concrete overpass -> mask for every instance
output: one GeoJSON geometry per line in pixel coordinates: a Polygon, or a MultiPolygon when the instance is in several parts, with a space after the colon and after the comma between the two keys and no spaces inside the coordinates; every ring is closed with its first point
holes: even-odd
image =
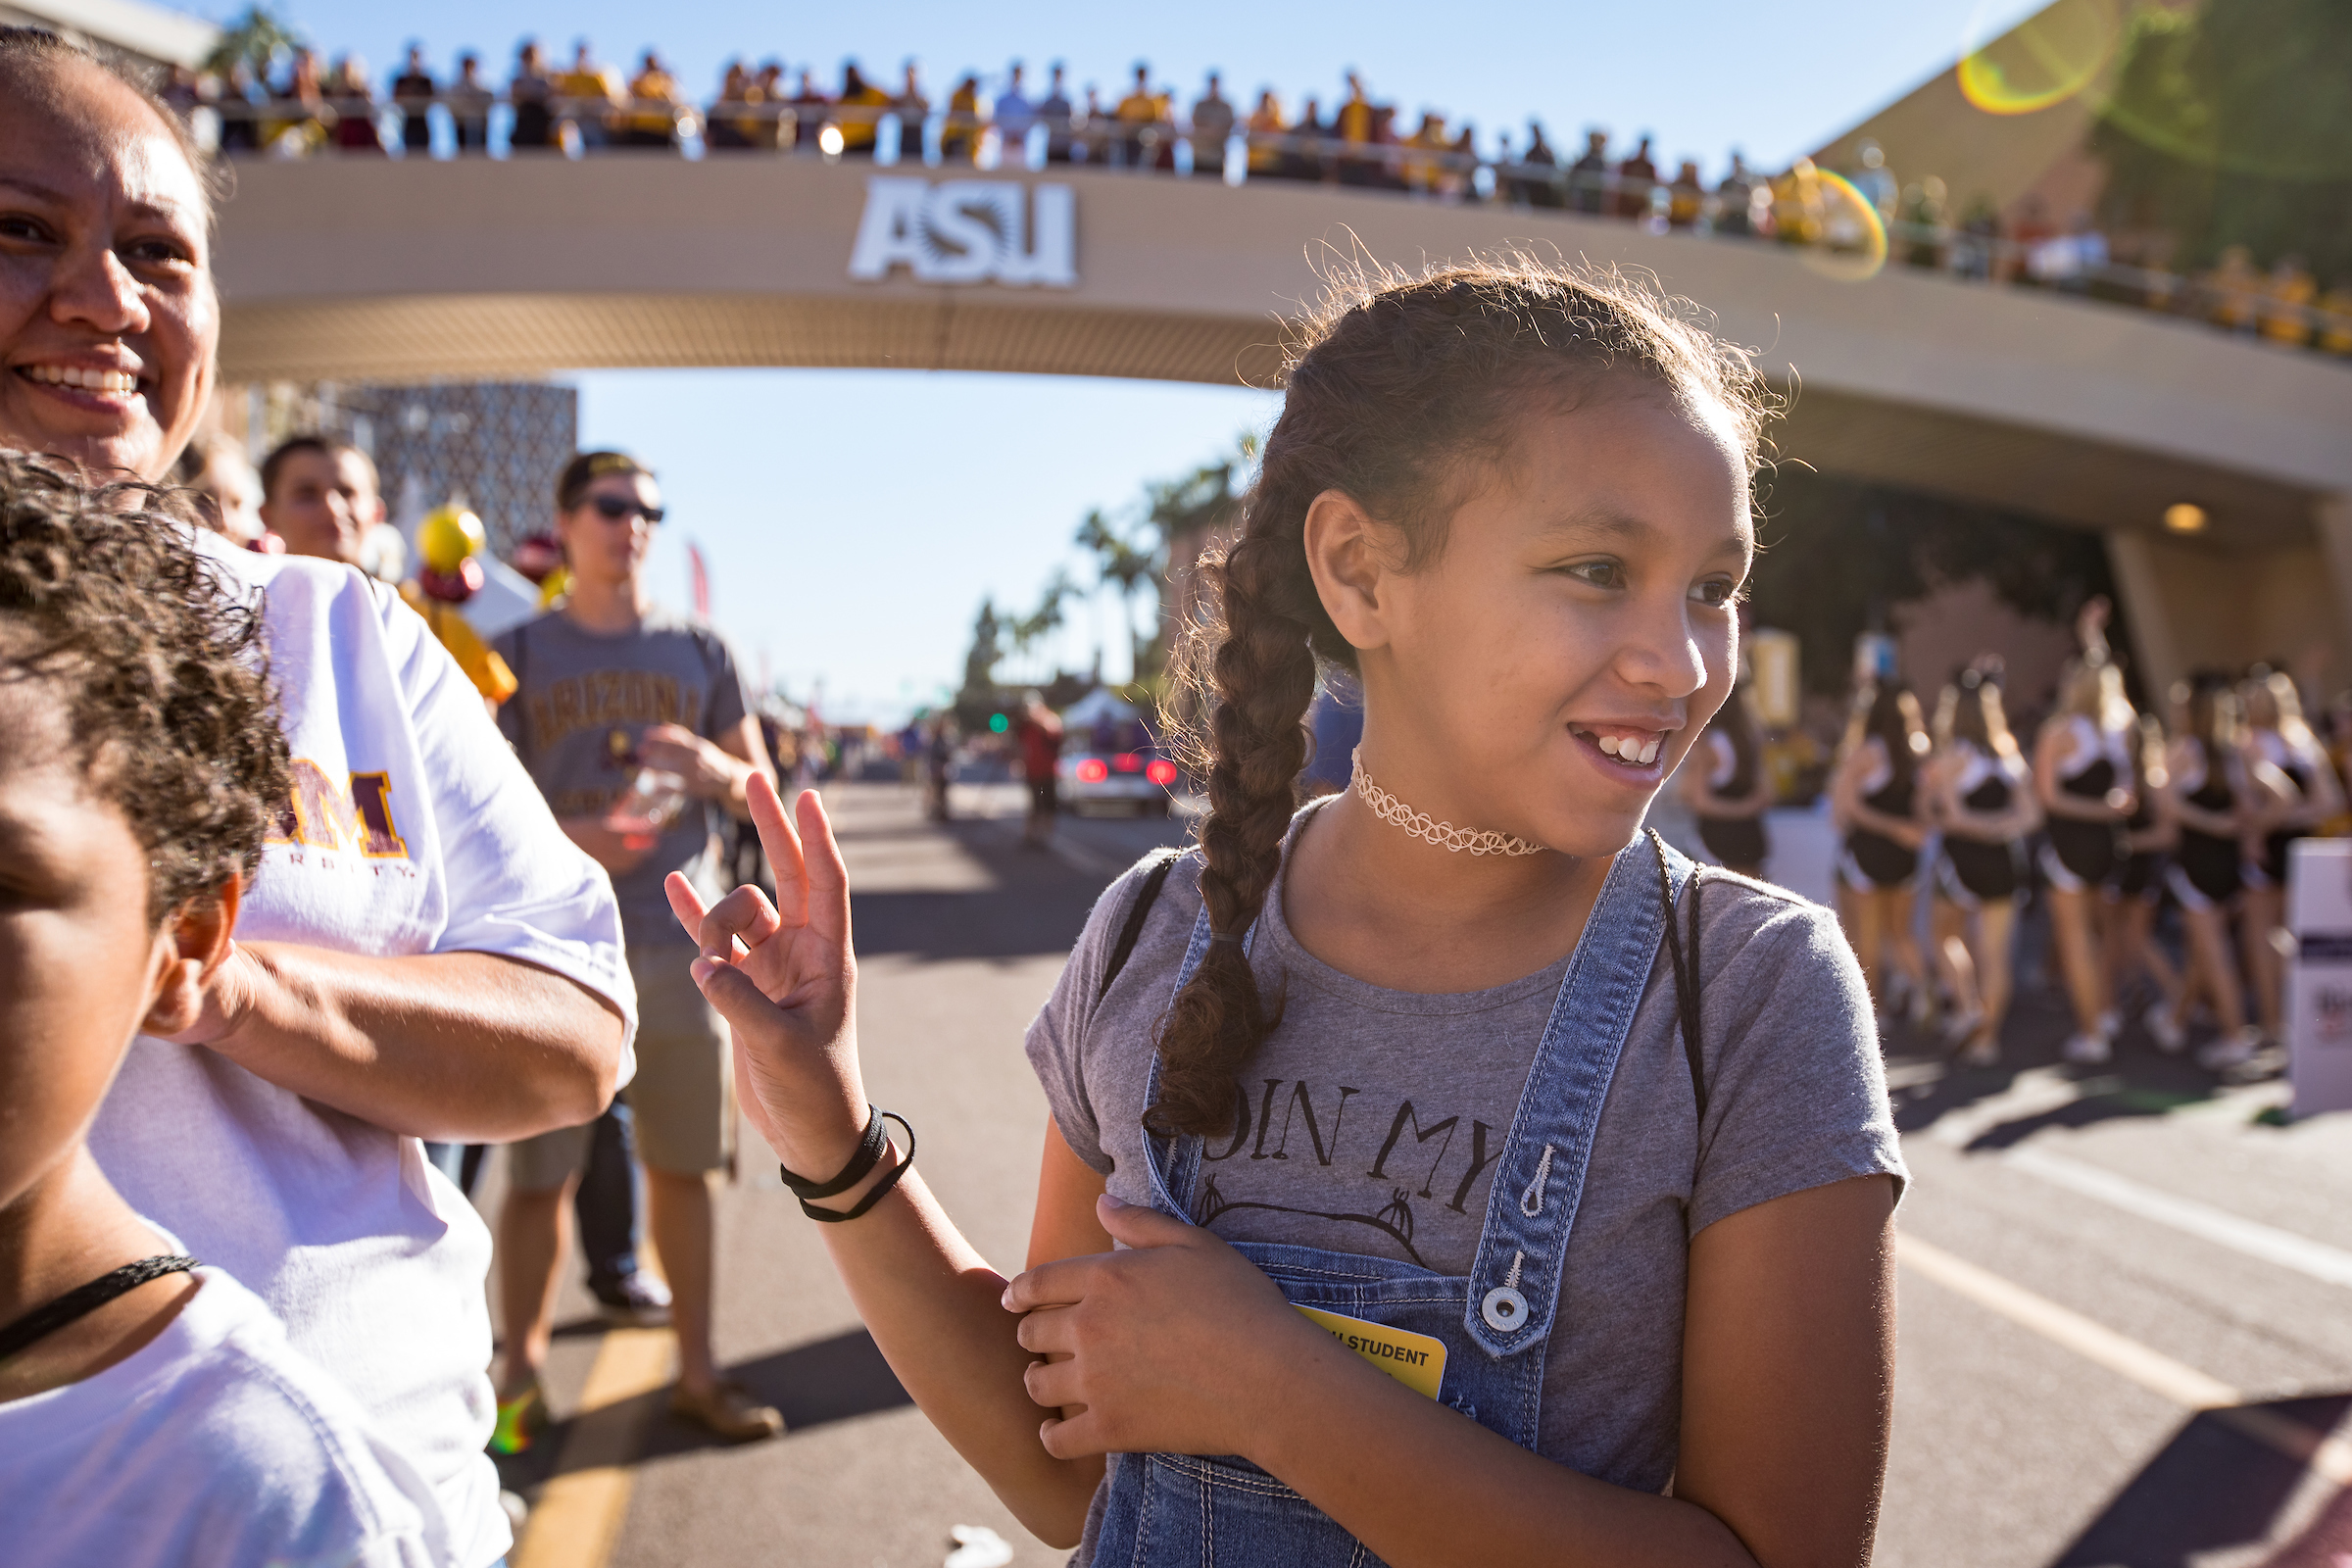
{"type": "Polygon", "coordinates": [[[243,163],[220,223],[225,380],[506,378],[586,367],[753,366],[917,368],[1266,384],[1277,371],[1284,321],[1318,290],[1317,266],[1352,249],[1407,265],[1515,244],[1652,270],[1669,289],[1700,301],[1797,396],[1778,434],[1781,457],[1833,472],[1990,504],[2104,534],[2150,677],[2328,639],[2337,645],[2335,680],[2352,680],[2352,367],[2146,313],[1895,268],[1856,281],[1807,254],[1748,240],[1651,234],[1625,221],[1276,181],[1248,183],[1073,171],[995,176],[781,158],[605,154],[591,159],[442,162],[342,159],[243,163]],[[2165,509],[2185,500],[2211,518],[2194,540],[2165,533],[2165,509]],[[1033,231],[1004,242],[992,270],[977,222],[1033,231]],[[945,215],[920,182],[961,178],[945,215]],[[923,282],[913,271],[1013,278],[923,282]],[[1055,224],[1067,221],[1070,242],[1057,264],[1055,224]]]}

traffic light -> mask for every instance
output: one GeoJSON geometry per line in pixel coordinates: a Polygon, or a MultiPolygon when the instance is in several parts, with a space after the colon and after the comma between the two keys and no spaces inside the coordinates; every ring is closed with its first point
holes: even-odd
{"type": "Polygon", "coordinates": [[[1009,729],[1009,721],[1007,715],[1003,712],[992,713],[989,722],[989,727],[992,733],[1003,734],[1009,729]]]}

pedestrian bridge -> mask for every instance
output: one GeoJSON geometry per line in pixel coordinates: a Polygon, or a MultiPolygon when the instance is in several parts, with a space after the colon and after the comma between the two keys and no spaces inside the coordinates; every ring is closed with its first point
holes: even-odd
{"type": "Polygon", "coordinates": [[[907,368],[1270,384],[1286,325],[1319,290],[1319,270],[1357,253],[1407,266],[1516,245],[1652,271],[1668,289],[1699,301],[1796,397],[1777,438],[1781,457],[1838,473],[1995,505],[2106,533],[2149,672],[2161,675],[2287,627],[2352,624],[2352,367],[2173,318],[2029,289],[1980,286],[1894,265],[1863,277],[1850,260],[1742,239],[1652,232],[1618,220],[1278,181],[1246,183],[1055,168],[1047,173],[957,174],[804,158],[609,154],[583,160],[240,162],[220,235],[224,380],[515,378],[570,368],[718,366],[907,368]],[[2194,544],[2164,535],[2165,510],[2187,501],[2212,520],[2194,544]]]}

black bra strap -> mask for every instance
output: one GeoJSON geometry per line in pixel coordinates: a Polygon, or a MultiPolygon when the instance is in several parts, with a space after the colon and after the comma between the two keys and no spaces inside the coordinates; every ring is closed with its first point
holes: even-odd
{"type": "Polygon", "coordinates": [[[1708,1102],[1700,1030],[1699,982],[1699,945],[1701,867],[1693,865],[1689,882],[1690,929],[1687,947],[1678,928],[1667,848],[1661,836],[1653,828],[1648,832],[1658,858],[1666,940],[1674,974],[1682,1037],[1695,1100],[1697,1118],[1703,1129],[1708,1102]]]}
{"type": "Polygon", "coordinates": [[[0,1360],[7,1359],[46,1336],[85,1316],[122,1296],[159,1278],[200,1266],[195,1258],[180,1253],[152,1256],[123,1266],[72,1291],[0,1329],[0,1360]]]}

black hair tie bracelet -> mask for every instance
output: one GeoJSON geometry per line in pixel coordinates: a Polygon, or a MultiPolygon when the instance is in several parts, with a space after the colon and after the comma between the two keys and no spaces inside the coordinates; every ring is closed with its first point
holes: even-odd
{"type": "Polygon", "coordinates": [[[898,1113],[879,1110],[869,1103],[869,1118],[858,1148],[840,1173],[822,1184],[803,1177],[779,1164],[781,1179],[809,1219],[824,1223],[840,1223],[855,1219],[869,1211],[912,1167],[916,1141],[910,1124],[898,1113]],[[808,1200],[834,1196],[849,1190],[864,1179],[878,1162],[888,1142],[884,1119],[897,1122],[907,1133],[907,1148],[903,1158],[852,1209],[839,1211],[812,1206],[808,1200]]]}

